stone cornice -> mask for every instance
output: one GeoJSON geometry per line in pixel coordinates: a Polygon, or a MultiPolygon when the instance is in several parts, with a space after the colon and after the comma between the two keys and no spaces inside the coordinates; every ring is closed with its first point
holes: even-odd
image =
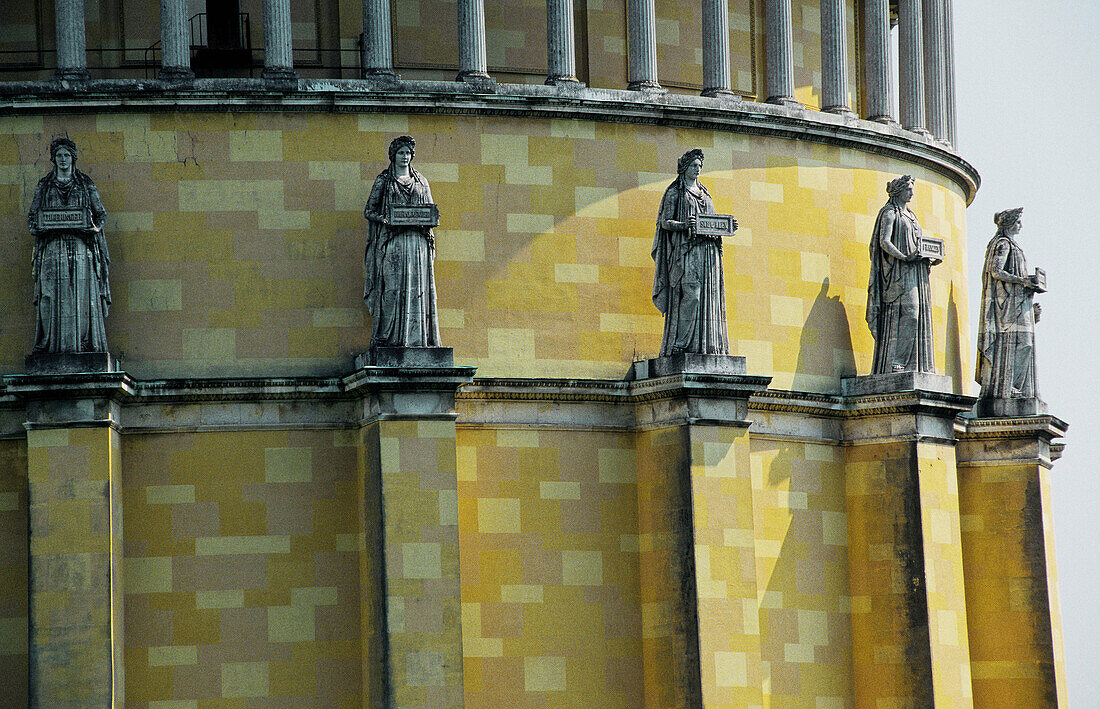
{"type": "Polygon", "coordinates": [[[656,125],[740,133],[833,145],[918,164],[954,180],[970,203],[981,181],[977,171],[957,154],[931,138],[890,125],[860,119],[850,115],[808,110],[800,106],[777,105],[699,96],[621,90],[495,83],[482,86],[459,82],[416,81],[378,82],[367,80],[300,80],[289,90],[281,90],[261,79],[198,79],[187,85],[169,82],[118,79],[70,83],[48,82],[0,82],[0,111],[9,114],[104,113],[125,112],[278,112],[417,113],[571,119],[656,125]]]}
{"type": "Polygon", "coordinates": [[[972,439],[984,439],[988,440],[1001,439],[1040,437],[1048,441],[1065,436],[1069,427],[1067,423],[1052,415],[1044,414],[1034,416],[1010,418],[964,418],[965,426],[959,438],[972,439]]]}
{"type": "Polygon", "coordinates": [[[1062,448],[1051,440],[1064,436],[1068,425],[1052,415],[1012,418],[966,418],[960,415],[972,409],[974,398],[951,393],[919,390],[858,396],[767,389],[769,377],[688,373],[633,381],[541,378],[474,378],[474,367],[394,368],[364,367],[341,377],[279,377],[275,378],[135,380],[124,372],[58,375],[9,375],[0,380],[0,436],[19,436],[25,426],[82,425],[108,422],[123,431],[152,431],[268,428],[346,428],[383,418],[451,416],[457,406],[460,426],[482,426],[633,430],[666,425],[693,424],[752,425],[753,430],[770,437],[818,439],[842,443],[896,436],[930,437],[973,445],[1007,439],[1040,439],[1054,460],[1062,448]],[[411,411],[396,400],[421,398],[411,411]],[[892,428],[901,422],[907,432],[892,428]]]}

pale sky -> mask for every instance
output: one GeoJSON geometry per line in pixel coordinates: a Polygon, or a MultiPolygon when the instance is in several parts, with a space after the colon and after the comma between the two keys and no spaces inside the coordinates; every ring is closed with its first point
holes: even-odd
{"type": "Polygon", "coordinates": [[[971,342],[975,337],[982,261],[985,245],[994,232],[992,213],[1021,205],[1025,208],[1019,241],[1031,266],[1047,271],[1049,292],[1038,297],[1044,311],[1037,327],[1038,385],[1051,413],[1069,423],[1066,453],[1052,468],[1055,545],[1059,576],[1070,707],[1100,707],[1100,475],[1097,471],[1100,454],[1100,253],[1098,224],[1091,219],[1100,186],[1090,182],[1100,171],[1098,102],[1093,82],[1100,69],[1100,53],[1094,33],[1100,28],[1100,4],[1094,0],[1042,3],[1031,0],[954,0],[959,152],[980,172],[983,184],[968,212],[971,342]]]}

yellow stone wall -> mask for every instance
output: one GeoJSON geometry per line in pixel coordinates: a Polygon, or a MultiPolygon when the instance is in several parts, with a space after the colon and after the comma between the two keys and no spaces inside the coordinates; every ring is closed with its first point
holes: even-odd
{"type": "Polygon", "coordinates": [[[458,440],[464,651],[467,707],[586,707],[596,695],[605,707],[677,706],[689,681],[683,655],[689,643],[702,650],[700,683],[708,705],[735,707],[763,703],[778,707],[849,706],[852,684],[846,516],[841,453],[831,446],[763,440],[750,443],[744,429],[669,428],[632,434],[460,427],[458,440]],[[693,609],[685,610],[679,574],[684,567],[685,538],[693,551],[700,636],[683,637],[693,609]],[[690,469],[693,491],[679,488],[678,476],[690,469]],[[694,510],[682,508],[683,501],[693,499],[694,510]]]}
{"type": "MultiPolygon", "coordinates": [[[[838,377],[868,372],[873,346],[864,318],[869,236],[889,178],[908,171],[918,178],[913,207],[927,233],[947,239],[947,260],[933,270],[932,289],[936,366],[962,388],[970,370],[965,280],[964,201],[960,188],[941,175],[899,161],[841,148],[730,133],[596,122],[448,116],[172,113],[0,118],[0,245],[8,254],[31,253],[25,218],[35,183],[49,168],[47,147],[51,136],[68,133],[81,147],[78,166],[94,178],[108,210],[114,304],[108,324],[108,344],[137,377],[341,373],[368,344],[369,318],[361,301],[364,223],[360,212],[373,179],[385,166],[388,140],[406,131],[418,139],[415,164],[429,180],[442,211],[436,266],[442,336],[460,364],[478,366],[478,375],[621,378],[631,360],[658,352],[662,318],[650,300],[653,266],[650,254],[657,206],[682,151],[697,145],[708,151],[703,179],[720,212],[735,214],[742,226],[725,247],[725,276],[731,350],[747,357],[749,371],[772,374],[774,388],[835,392],[838,377]]],[[[17,372],[33,338],[29,267],[16,257],[0,265],[6,331],[16,335],[0,341],[0,365],[17,372]]]]}
{"type": "MultiPolygon", "coordinates": [[[[28,674],[28,549],[28,499],[27,454],[25,441],[17,440],[0,440],[0,676],[11,678],[26,678],[28,674]]],[[[25,681],[0,681],[0,706],[25,707],[28,702],[28,687],[25,681]]]]}
{"type": "Polygon", "coordinates": [[[29,678],[38,704],[57,706],[64,703],[97,705],[116,704],[123,699],[120,585],[121,538],[119,437],[117,431],[107,426],[70,428],[32,428],[27,431],[27,473],[29,504],[30,609],[29,622],[36,630],[29,639],[30,654],[36,659],[29,678]]]}
{"type": "Polygon", "coordinates": [[[604,707],[641,707],[643,608],[639,606],[639,552],[646,543],[637,523],[635,453],[631,434],[572,431],[460,428],[458,434],[459,514],[461,539],[463,652],[466,709],[516,706],[558,709],[589,707],[596,696],[604,707]]]}
{"type": "Polygon", "coordinates": [[[975,706],[982,709],[1005,706],[1066,705],[1060,613],[1052,539],[1050,500],[1050,470],[1036,464],[1010,463],[998,465],[960,466],[960,498],[969,634],[975,706]],[[1035,538],[1040,529],[1043,539],[1035,538]]]}
{"type": "MultiPolygon", "coordinates": [[[[751,541],[755,557],[756,603],[746,605],[745,628],[750,633],[755,610],[762,706],[798,708],[809,706],[837,708],[852,706],[851,593],[849,577],[847,520],[843,449],[831,445],[751,438],[752,518],[751,541]]],[[[741,544],[749,543],[748,529],[734,532],[741,544]]]]}
{"type": "Polygon", "coordinates": [[[123,436],[125,544],[126,694],[128,705],[154,708],[182,706],[242,706],[262,700],[266,706],[289,706],[287,698],[306,696],[323,707],[360,707],[361,669],[359,548],[357,435],[353,431],[311,431],[178,433],[123,436]]]}

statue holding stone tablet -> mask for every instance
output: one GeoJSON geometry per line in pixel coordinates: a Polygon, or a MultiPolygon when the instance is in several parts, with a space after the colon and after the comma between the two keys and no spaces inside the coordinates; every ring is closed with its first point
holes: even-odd
{"type": "Polygon", "coordinates": [[[656,265],[652,302],[666,316],[660,355],[664,357],[684,353],[729,355],[729,345],[727,333],[722,256],[722,238],[733,234],[738,225],[733,216],[716,214],[709,192],[698,180],[704,158],[703,150],[696,148],[685,153],[678,161],[678,177],[665,191],[659,210],[652,253],[656,265]]]}
{"type": "Polygon", "coordinates": [[[419,348],[440,346],[434,275],[434,237],[432,229],[439,221],[438,209],[433,203],[428,181],[411,166],[416,141],[410,136],[400,136],[391,142],[389,149],[390,166],[375,179],[363,214],[369,222],[365,259],[366,274],[364,299],[373,318],[371,347],[419,348]]]}
{"type": "Polygon", "coordinates": [[[1016,240],[1022,226],[1022,207],[996,213],[994,217],[997,230],[987,247],[982,276],[982,294],[978,331],[976,379],[981,385],[981,400],[1038,399],[1035,370],[1035,323],[1039,320],[1040,306],[1033,302],[1034,294],[1046,291],[1045,273],[1039,268],[1031,275],[1022,250],[1016,240]]]}
{"type": "Polygon", "coordinates": [[[924,235],[916,217],[906,204],[912,199],[915,180],[909,174],[890,181],[886,189],[889,199],[879,212],[869,247],[871,265],[868,288],[866,319],[875,340],[872,374],[885,374],[897,372],[915,372],[934,373],[932,320],[929,276],[931,267],[944,259],[944,241],[924,235]]]}
{"type": "Polygon", "coordinates": [[[74,167],[79,153],[74,142],[66,137],[51,141],[50,152],[54,169],[37,183],[28,216],[28,225],[34,240],[32,267],[36,321],[34,353],[107,353],[105,322],[111,300],[109,284],[109,257],[103,228],[106,220],[106,211],[91,178],[74,167]]]}

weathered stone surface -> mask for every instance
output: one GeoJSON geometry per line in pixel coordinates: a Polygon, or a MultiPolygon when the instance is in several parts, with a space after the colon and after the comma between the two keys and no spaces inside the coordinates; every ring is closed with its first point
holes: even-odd
{"type": "Polygon", "coordinates": [[[111,372],[118,371],[116,360],[108,352],[72,352],[50,353],[41,352],[29,355],[25,359],[25,366],[27,375],[60,374],[111,372]]]}
{"type": "Polygon", "coordinates": [[[356,369],[368,366],[379,367],[436,367],[449,368],[454,366],[453,359],[453,348],[445,347],[385,347],[379,346],[357,356],[355,361],[356,369]]]}
{"type": "Polygon", "coordinates": [[[678,353],[676,354],[635,362],[632,370],[633,378],[639,380],[685,373],[744,375],[747,371],[746,358],[741,356],[689,353],[678,353]]]}
{"type": "Polygon", "coordinates": [[[1047,413],[1047,404],[1034,396],[1028,398],[987,398],[979,400],[976,407],[976,414],[980,417],[988,417],[1003,418],[1041,415],[1047,413]]]}
{"type": "Polygon", "coordinates": [[[926,372],[906,371],[846,378],[841,380],[841,393],[845,396],[858,396],[895,393],[915,390],[950,393],[952,389],[952,380],[949,376],[926,372]]]}

